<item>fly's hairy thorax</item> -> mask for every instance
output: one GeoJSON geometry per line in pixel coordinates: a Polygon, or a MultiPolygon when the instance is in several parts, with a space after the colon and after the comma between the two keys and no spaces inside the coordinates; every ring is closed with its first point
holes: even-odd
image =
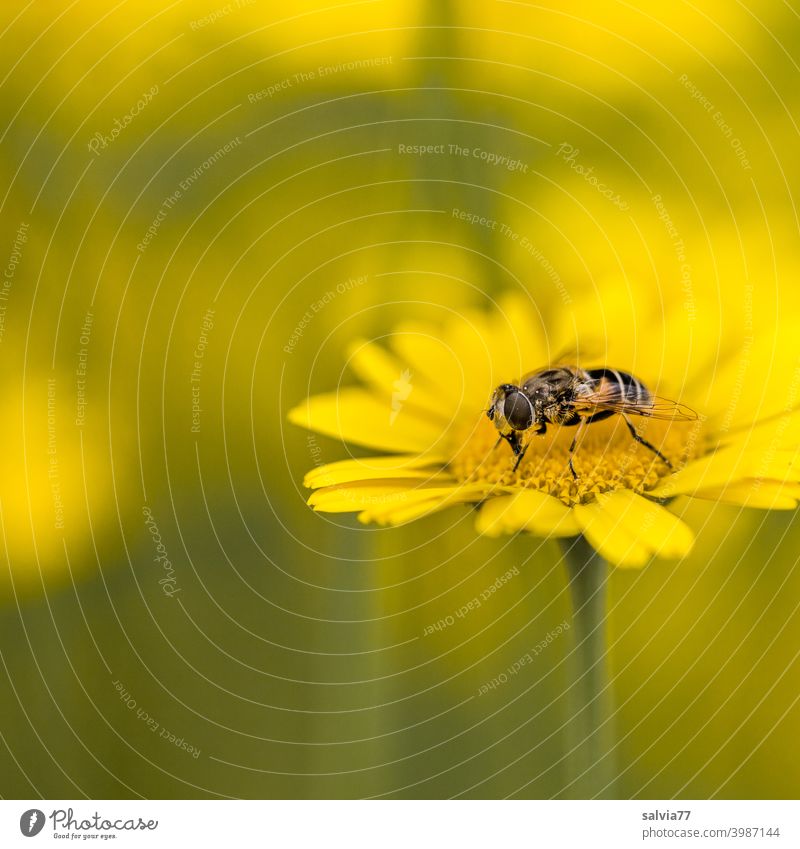
{"type": "Polygon", "coordinates": [[[573,404],[577,397],[590,394],[593,383],[587,372],[581,369],[565,367],[557,367],[528,375],[523,379],[521,390],[530,398],[536,409],[540,411],[546,422],[560,424],[566,422],[574,415],[573,404]]]}

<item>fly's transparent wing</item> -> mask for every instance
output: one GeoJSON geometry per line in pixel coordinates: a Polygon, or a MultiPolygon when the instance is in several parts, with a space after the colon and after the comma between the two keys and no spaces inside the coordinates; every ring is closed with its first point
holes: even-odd
{"type": "Polygon", "coordinates": [[[626,414],[671,421],[695,421],[699,419],[698,413],[684,404],[647,393],[647,397],[631,399],[618,387],[610,388],[604,386],[596,392],[585,395],[575,401],[575,410],[586,410],[599,411],[606,410],[621,414],[626,414]]]}

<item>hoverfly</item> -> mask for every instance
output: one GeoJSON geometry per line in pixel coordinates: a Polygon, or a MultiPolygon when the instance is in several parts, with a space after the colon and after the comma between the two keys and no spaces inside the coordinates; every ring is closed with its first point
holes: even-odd
{"type": "Polygon", "coordinates": [[[547,431],[547,424],[578,427],[569,448],[569,468],[573,478],[578,479],[573,464],[573,453],[585,426],[617,414],[622,416],[633,439],[648,448],[672,470],[672,465],[666,456],[638,433],[629,416],[638,416],[666,420],[698,420],[698,414],[684,405],[654,396],[639,379],[626,372],[608,368],[583,369],[576,366],[557,366],[526,374],[518,385],[502,384],[495,389],[486,413],[499,432],[498,445],[501,439],[507,441],[516,457],[514,472],[518,468],[531,441],[522,436],[529,431],[541,436],[547,431]]]}

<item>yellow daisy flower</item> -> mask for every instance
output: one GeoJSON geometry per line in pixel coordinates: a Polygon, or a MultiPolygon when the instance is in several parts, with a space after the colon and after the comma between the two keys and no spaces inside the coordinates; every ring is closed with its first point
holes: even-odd
{"type": "Polygon", "coordinates": [[[620,566],[641,567],[652,557],[680,558],[692,549],[693,531],[673,510],[686,502],[676,495],[771,509],[794,509],[800,496],[800,463],[795,445],[799,417],[790,411],[771,416],[759,424],[730,426],[734,417],[701,415],[710,396],[707,371],[669,383],[663,356],[655,357],[643,374],[607,354],[580,365],[610,366],[633,372],[654,393],[677,400],[700,413],[697,421],[632,418],[637,431],[657,452],[635,440],[619,414],[586,426],[574,451],[574,476],[569,469],[569,449],[577,428],[550,426],[545,435],[533,435],[518,468],[508,444],[498,444],[498,431],[486,414],[494,386],[516,382],[521,375],[547,365],[568,342],[568,334],[549,340],[531,302],[523,297],[506,297],[491,311],[464,311],[440,324],[412,323],[401,324],[389,338],[391,350],[372,341],[356,340],[349,352],[348,367],[362,383],[308,399],[290,411],[289,420],[313,431],[384,453],[380,456],[353,458],[315,468],[306,475],[305,484],[313,490],[308,504],[322,512],[357,512],[361,521],[397,525],[455,505],[477,505],[477,530],[490,536],[522,531],[545,537],[584,537],[606,561],[620,566]]]}

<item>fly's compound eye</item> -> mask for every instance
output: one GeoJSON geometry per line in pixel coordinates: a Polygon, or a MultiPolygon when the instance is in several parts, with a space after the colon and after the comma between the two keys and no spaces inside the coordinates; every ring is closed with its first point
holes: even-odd
{"type": "Polygon", "coordinates": [[[503,409],[504,415],[511,428],[518,431],[524,431],[531,427],[533,420],[533,411],[531,403],[525,395],[520,392],[511,392],[505,399],[503,409]]]}

